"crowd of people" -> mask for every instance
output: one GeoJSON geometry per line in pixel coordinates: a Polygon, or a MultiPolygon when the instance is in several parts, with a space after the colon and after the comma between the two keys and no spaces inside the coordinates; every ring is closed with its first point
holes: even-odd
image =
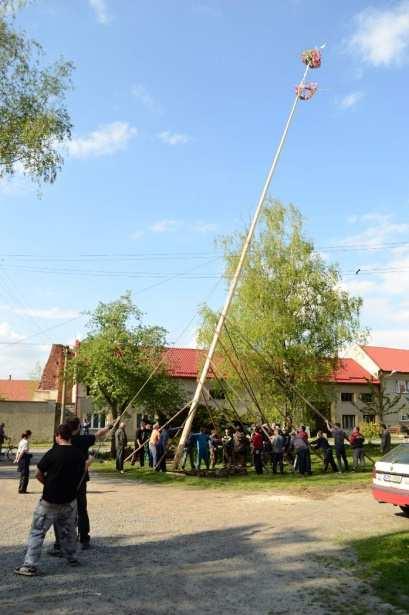
{"type": "MultiPolygon", "coordinates": [[[[274,424],[252,425],[249,429],[239,423],[225,429],[221,435],[216,428],[210,430],[203,426],[199,431],[191,433],[185,445],[181,465],[184,470],[189,463],[191,470],[212,469],[221,464],[227,468],[244,468],[250,461],[254,466],[255,472],[260,475],[270,467],[274,474],[284,473],[284,466],[304,476],[311,474],[311,454],[314,453],[321,458],[324,472],[330,468],[333,472],[345,472],[350,470],[347,455],[347,445],[352,451],[352,469],[356,470],[365,465],[364,443],[365,439],[357,426],[348,436],[338,423],[332,425],[327,421],[326,430],[319,430],[312,441],[309,429],[303,425],[297,428],[274,424]],[[329,437],[333,437],[333,445],[329,441],[329,437]]],[[[173,430],[166,427],[161,428],[159,423],[151,424],[143,420],[136,432],[132,465],[139,461],[140,467],[144,467],[146,463],[157,471],[166,471],[166,460],[170,438],[173,430]]],[[[386,453],[391,447],[390,431],[382,424],[381,441],[381,452],[386,453]]],[[[118,462],[118,444],[117,444],[117,469],[124,471],[118,462]]]]}

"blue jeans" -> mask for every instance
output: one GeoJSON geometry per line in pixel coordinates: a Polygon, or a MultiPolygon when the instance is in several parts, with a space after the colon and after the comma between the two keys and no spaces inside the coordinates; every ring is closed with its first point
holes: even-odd
{"type": "Polygon", "coordinates": [[[208,469],[209,469],[210,463],[210,457],[209,450],[205,450],[205,451],[198,449],[197,464],[197,469],[200,469],[201,463],[201,461],[204,461],[207,468],[208,469]]]}
{"type": "Polygon", "coordinates": [[[24,561],[24,566],[36,567],[40,559],[43,542],[48,531],[52,524],[56,525],[60,545],[64,556],[68,559],[74,558],[77,546],[77,533],[76,529],[77,521],[77,500],[64,504],[53,504],[40,499],[34,512],[32,524],[29,536],[27,549],[24,561]]]}
{"type": "Polygon", "coordinates": [[[153,444],[149,444],[149,451],[152,458],[152,462],[153,468],[155,468],[157,463],[157,446],[153,444]]]}

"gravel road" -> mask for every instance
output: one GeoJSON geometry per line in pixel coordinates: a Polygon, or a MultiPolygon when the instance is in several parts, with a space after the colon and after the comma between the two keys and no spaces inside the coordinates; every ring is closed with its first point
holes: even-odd
{"type": "Polygon", "coordinates": [[[13,568],[21,563],[32,513],[41,490],[38,483],[31,481],[28,495],[17,495],[16,469],[0,462],[1,513],[0,518],[0,612],[15,612],[25,614],[104,614],[170,615],[205,614],[264,615],[302,612],[315,615],[341,613],[399,613],[372,595],[368,586],[354,577],[348,564],[353,556],[341,541],[408,529],[409,521],[389,506],[377,504],[366,491],[336,494],[327,499],[311,499],[295,495],[212,491],[141,484],[128,480],[93,476],[87,487],[94,549],[80,554],[82,567],[69,569],[64,562],[43,555],[41,566],[42,577],[24,578],[13,575],[13,568]]]}

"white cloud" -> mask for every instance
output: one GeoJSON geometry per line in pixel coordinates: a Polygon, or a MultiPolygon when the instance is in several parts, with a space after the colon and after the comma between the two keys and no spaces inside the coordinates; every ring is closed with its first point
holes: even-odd
{"type": "Polygon", "coordinates": [[[352,108],[358,104],[364,97],[365,96],[363,92],[361,91],[354,91],[356,92],[352,92],[345,96],[339,101],[338,106],[343,109],[348,109],[352,108]]]}
{"type": "Polygon", "coordinates": [[[203,233],[204,234],[216,231],[217,229],[217,224],[213,223],[208,223],[201,221],[197,221],[191,225],[191,228],[193,232],[203,233]]]}
{"type": "Polygon", "coordinates": [[[62,319],[77,318],[81,313],[77,310],[61,308],[62,307],[52,307],[47,309],[25,308],[11,308],[15,314],[20,315],[26,315],[34,318],[55,320],[62,319]]]}
{"type": "Polygon", "coordinates": [[[24,336],[17,334],[11,327],[8,322],[0,322],[0,340],[3,342],[13,342],[21,340],[24,336]]]}
{"type": "Polygon", "coordinates": [[[348,42],[349,49],[354,53],[358,53],[363,61],[374,66],[388,66],[401,64],[408,60],[409,40],[409,2],[405,0],[384,9],[370,7],[356,15],[355,20],[356,29],[348,42]]]}
{"type": "Polygon", "coordinates": [[[141,239],[144,235],[144,231],[138,230],[136,231],[135,231],[130,235],[130,239],[133,240],[137,240],[141,239]]]}
{"type": "Polygon", "coordinates": [[[89,4],[94,11],[98,22],[105,25],[111,21],[111,17],[110,17],[107,5],[105,0],[89,0],[89,4]]]}
{"type": "Polygon", "coordinates": [[[185,133],[181,133],[166,131],[164,131],[158,134],[158,139],[162,142],[170,146],[181,145],[185,144],[191,141],[191,137],[185,133]]]}
{"type": "Polygon", "coordinates": [[[378,291],[378,285],[374,282],[370,280],[360,280],[358,276],[355,278],[343,280],[340,285],[341,289],[348,291],[352,295],[360,296],[364,294],[367,294],[378,291]]]}
{"type": "Polygon", "coordinates": [[[13,329],[9,323],[4,321],[0,323],[0,378],[7,378],[10,374],[14,378],[28,378],[33,369],[34,365],[39,361],[44,362],[48,355],[50,349],[50,345],[38,344],[25,344],[24,340],[26,336],[18,333],[13,329]]]}
{"type": "Polygon", "coordinates": [[[380,329],[374,328],[371,332],[369,338],[369,344],[379,346],[409,349],[409,328],[397,329],[380,329]]]}
{"type": "Polygon", "coordinates": [[[139,83],[132,86],[131,91],[133,97],[137,100],[147,109],[152,112],[159,113],[163,112],[162,106],[158,100],[154,97],[144,85],[139,83]]]}
{"type": "Polygon", "coordinates": [[[75,137],[70,141],[66,145],[69,155],[74,158],[82,159],[113,154],[121,150],[125,149],[130,140],[134,138],[137,134],[137,129],[133,128],[126,122],[117,121],[110,124],[104,125],[98,129],[82,137],[75,137]]]}
{"type": "Polygon", "coordinates": [[[0,178],[0,195],[8,198],[13,197],[23,196],[34,191],[33,184],[24,173],[24,165],[19,161],[14,164],[14,171],[13,175],[8,175],[0,178]]]}
{"type": "Polygon", "coordinates": [[[371,213],[373,212],[362,215],[350,216],[347,221],[358,227],[364,228],[363,231],[349,237],[349,238],[338,243],[337,245],[355,247],[357,246],[368,249],[375,248],[381,244],[388,241],[394,242],[399,241],[401,235],[406,236],[409,234],[409,223],[397,223],[393,221],[393,216],[390,214],[371,213]]]}
{"type": "Polygon", "coordinates": [[[155,233],[163,233],[173,231],[177,229],[181,225],[180,221],[176,220],[167,219],[163,219],[156,222],[150,226],[150,230],[155,233]]]}

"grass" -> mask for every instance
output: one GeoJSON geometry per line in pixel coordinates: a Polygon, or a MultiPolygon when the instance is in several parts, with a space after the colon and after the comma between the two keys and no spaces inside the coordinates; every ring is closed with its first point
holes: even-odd
{"type": "MultiPolygon", "coordinates": [[[[172,486],[192,487],[210,489],[227,489],[248,491],[261,490],[281,490],[301,492],[328,492],[353,488],[365,488],[369,486],[372,474],[372,466],[368,465],[361,471],[338,474],[331,471],[325,474],[322,470],[322,461],[312,454],[312,476],[304,477],[289,472],[287,465],[285,475],[272,475],[270,468],[261,475],[257,475],[252,468],[248,468],[248,475],[244,476],[239,475],[220,478],[211,478],[192,476],[171,472],[165,473],[155,472],[148,468],[139,468],[139,466],[125,466],[125,478],[150,484],[164,484],[172,486]]],[[[115,462],[111,460],[102,463],[95,461],[92,467],[92,471],[121,478],[115,469],[115,462]]],[[[368,447],[368,454],[374,458],[379,457],[375,450],[368,447]]]]}
{"type": "Polygon", "coordinates": [[[409,553],[409,532],[399,532],[395,533],[372,537],[355,541],[352,544],[359,561],[358,574],[366,579],[381,598],[393,605],[402,609],[407,612],[409,600],[409,569],[408,565],[409,553]]]}

